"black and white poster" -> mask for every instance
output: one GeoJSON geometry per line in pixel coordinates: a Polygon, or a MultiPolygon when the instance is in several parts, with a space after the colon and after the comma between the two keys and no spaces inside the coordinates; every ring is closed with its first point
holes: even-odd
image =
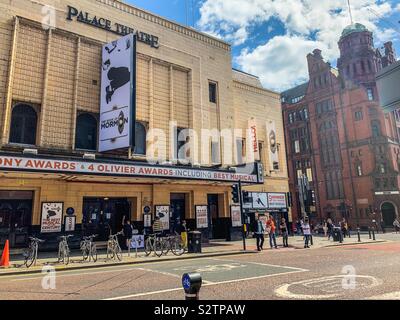
{"type": "Polygon", "coordinates": [[[160,222],[161,221],[163,226],[163,230],[169,230],[170,228],[170,207],[169,205],[165,205],[165,206],[160,205],[155,207],[155,211],[156,216],[160,218],[160,222]]]}
{"type": "Polygon", "coordinates": [[[134,140],[134,135],[135,111],[135,99],[136,49],[136,39],[134,35],[130,34],[103,46],[102,51],[102,68],[100,110],[99,151],[101,152],[131,147],[134,140]]]}
{"type": "Polygon", "coordinates": [[[42,202],[41,223],[41,233],[57,233],[62,231],[63,202],[42,202]]]}

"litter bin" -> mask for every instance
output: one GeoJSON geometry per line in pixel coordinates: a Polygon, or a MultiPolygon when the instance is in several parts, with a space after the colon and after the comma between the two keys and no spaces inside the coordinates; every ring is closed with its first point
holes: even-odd
{"type": "Polygon", "coordinates": [[[202,253],[201,240],[202,233],[198,231],[188,232],[188,253],[202,253]]]}
{"type": "Polygon", "coordinates": [[[341,232],[340,228],[334,228],[333,233],[333,238],[334,242],[340,242],[341,240],[342,235],[341,232]]]}

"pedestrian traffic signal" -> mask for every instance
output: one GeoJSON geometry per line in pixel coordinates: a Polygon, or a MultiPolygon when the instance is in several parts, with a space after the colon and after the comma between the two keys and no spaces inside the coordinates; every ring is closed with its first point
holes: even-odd
{"type": "Polygon", "coordinates": [[[252,199],[249,192],[247,191],[243,191],[243,202],[246,203],[251,203],[252,201],[252,199]]]}
{"type": "Polygon", "coordinates": [[[236,184],[232,186],[232,192],[231,190],[232,196],[232,200],[234,203],[238,203],[240,202],[239,195],[239,186],[240,185],[236,184]]]}

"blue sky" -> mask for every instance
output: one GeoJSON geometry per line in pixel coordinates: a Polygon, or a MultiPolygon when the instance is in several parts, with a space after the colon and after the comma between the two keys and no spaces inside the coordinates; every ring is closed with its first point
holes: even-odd
{"type": "MultiPolygon", "coordinates": [[[[349,13],[346,0],[125,0],[126,2],[182,24],[192,26],[199,30],[221,38],[232,44],[233,62],[234,67],[259,76],[265,87],[278,91],[282,91],[307,80],[306,54],[317,48],[322,49],[324,58],[335,66],[338,54],[337,42],[344,27],[350,23],[349,13]]],[[[365,24],[374,34],[376,48],[381,46],[385,41],[393,41],[396,51],[400,54],[400,0],[351,0],[351,7],[354,21],[365,24]]]]}

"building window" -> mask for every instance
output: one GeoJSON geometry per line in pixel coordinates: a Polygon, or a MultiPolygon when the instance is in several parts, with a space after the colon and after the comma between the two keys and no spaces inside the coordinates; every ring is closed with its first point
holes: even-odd
{"type": "Polygon", "coordinates": [[[299,140],[295,140],[294,143],[294,149],[295,153],[300,153],[300,142],[299,140]]]}
{"type": "Polygon", "coordinates": [[[209,82],[209,99],[211,103],[217,103],[217,84],[213,82],[209,82]]]}
{"type": "Polygon", "coordinates": [[[212,164],[214,165],[221,164],[220,150],[220,146],[219,142],[216,142],[212,141],[211,144],[211,156],[212,164]]]}
{"type": "Polygon", "coordinates": [[[303,111],[304,115],[304,119],[307,120],[308,120],[309,116],[308,114],[308,110],[305,108],[303,111]]]}
{"type": "Polygon", "coordinates": [[[363,112],[361,111],[356,111],[355,114],[355,121],[359,121],[363,120],[363,112]]]}
{"type": "Polygon", "coordinates": [[[371,101],[375,100],[374,99],[374,93],[372,88],[368,88],[367,91],[368,100],[371,101]]]}
{"type": "Polygon", "coordinates": [[[176,145],[176,159],[180,161],[181,162],[187,161],[189,158],[189,149],[188,145],[190,140],[190,136],[188,134],[188,129],[182,128],[177,128],[176,145]]]}
{"type": "Polygon", "coordinates": [[[387,169],[386,171],[386,165],[384,164],[380,164],[379,167],[379,172],[382,174],[386,174],[387,169]]]}
{"type": "Polygon", "coordinates": [[[294,121],[293,114],[291,113],[289,113],[289,123],[293,123],[294,121]]]}
{"type": "Polygon", "coordinates": [[[246,149],[246,139],[242,138],[238,138],[237,140],[236,138],[236,146],[237,164],[240,164],[238,165],[244,164],[244,160],[246,149]]]}
{"type": "Polygon", "coordinates": [[[356,171],[357,169],[357,174],[359,177],[363,176],[362,166],[361,163],[359,164],[357,164],[356,171]]]}
{"type": "Polygon", "coordinates": [[[147,136],[146,129],[146,125],[140,122],[136,122],[135,125],[135,147],[134,154],[139,155],[146,155],[146,134],[147,136]]]}
{"type": "Polygon", "coordinates": [[[84,150],[97,151],[97,128],[98,126],[95,117],[87,113],[82,114],[78,115],[76,123],[75,147],[75,149],[80,149],[84,150]]]}
{"type": "Polygon", "coordinates": [[[374,121],[371,122],[371,126],[372,134],[373,137],[379,137],[381,134],[380,125],[379,121],[374,120],[374,121]]]}
{"type": "Polygon", "coordinates": [[[29,105],[23,104],[18,104],[13,108],[11,120],[10,143],[14,143],[30,145],[36,145],[37,118],[37,114],[33,107],[29,105]]]}

